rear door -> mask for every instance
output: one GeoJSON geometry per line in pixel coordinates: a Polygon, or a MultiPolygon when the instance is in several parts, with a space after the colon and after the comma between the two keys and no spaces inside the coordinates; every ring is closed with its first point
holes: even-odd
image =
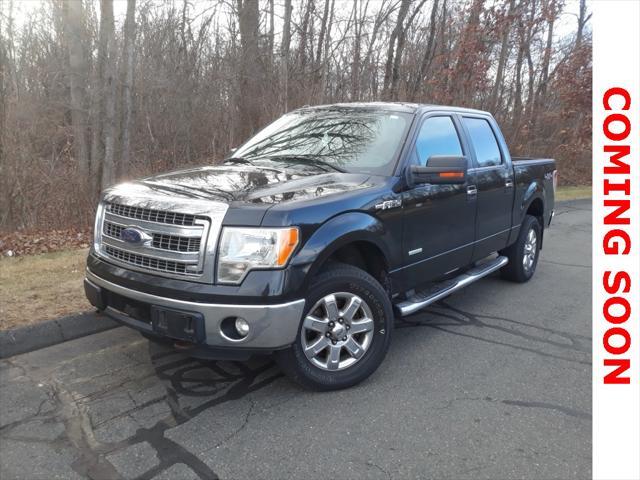
{"type": "MultiPolygon", "coordinates": [[[[474,238],[476,205],[475,196],[468,196],[467,191],[468,184],[445,185],[417,184],[403,193],[403,237],[404,273],[402,277],[410,288],[435,278],[452,269],[468,264],[471,260],[474,238]]],[[[410,153],[410,164],[426,165],[430,156],[437,155],[468,156],[460,129],[460,125],[455,116],[443,113],[431,113],[422,119],[410,153]]]]}
{"type": "Polygon", "coordinates": [[[490,117],[481,115],[471,115],[463,114],[460,119],[466,132],[474,164],[475,185],[477,190],[476,241],[473,253],[473,259],[478,260],[506,246],[508,241],[511,227],[511,215],[513,203],[514,187],[513,169],[507,157],[509,152],[504,151],[498,140],[499,135],[490,117]]]}

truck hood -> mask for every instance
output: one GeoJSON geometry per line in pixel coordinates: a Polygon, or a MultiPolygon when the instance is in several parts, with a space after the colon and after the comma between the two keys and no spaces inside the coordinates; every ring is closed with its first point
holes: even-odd
{"type": "Polygon", "coordinates": [[[255,204],[276,204],[282,202],[315,198],[370,187],[370,175],[364,174],[332,172],[310,165],[299,166],[285,169],[244,165],[222,165],[220,166],[208,166],[167,173],[116,186],[108,192],[126,196],[128,192],[138,197],[147,195],[157,197],[185,198],[223,202],[229,204],[233,202],[247,202],[255,204]]]}

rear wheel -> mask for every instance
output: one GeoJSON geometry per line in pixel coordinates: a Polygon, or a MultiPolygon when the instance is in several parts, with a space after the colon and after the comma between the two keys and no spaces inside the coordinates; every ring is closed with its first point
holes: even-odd
{"type": "Polygon", "coordinates": [[[292,379],[303,386],[316,390],[332,390],[350,387],[362,381],[376,370],[386,355],[393,326],[393,313],[391,303],[385,290],[374,278],[364,271],[348,265],[334,264],[314,278],[306,300],[306,311],[302,319],[296,342],[288,349],[275,353],[276,360],[283,371],[292,379]]]}
{"type": "Polygon", "coordinates": [[[535,272],[539,255],[542,231],[540,223],[537,218],[527,214],[522,225],[516,242],[499,253],[508,257],[509,262],[501,271],[501,276],[506,279],[514,282],[523,283],[529,280],[535,272]]]}

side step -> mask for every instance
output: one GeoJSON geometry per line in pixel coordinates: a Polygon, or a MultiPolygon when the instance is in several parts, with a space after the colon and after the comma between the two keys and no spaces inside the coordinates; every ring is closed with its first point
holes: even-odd
{"type": "Polygon", "coordinates": [[[508,262],[508,258],[504,256],[500,256],[496,258],[479,265],[452,279],[438,283],[425,290],[417,292],[408,299],[397,304],[396,307],[402,317],[412,314],[425,307],[451,294],[488,275],[505,266],[508,262]]]}

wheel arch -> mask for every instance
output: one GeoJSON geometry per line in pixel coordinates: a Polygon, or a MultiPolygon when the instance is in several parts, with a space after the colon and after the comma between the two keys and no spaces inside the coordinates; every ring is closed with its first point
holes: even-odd
{"type": "Polygon", "coordinates": [[[523,199],[522,212],[520,222],[521,225],[527,215],[531,215],[537,219],[540,225],[541,238],[540,239],[540,249],[542,249],[544,234],[544,192],[543,188],[539,183],[535,182],[528,189],[523,199]]]}
{"type": "Polygon", "coordinates": [[[387,274],[390,268],[390,253],[387,245],[383,240],[385,233],[385,227],[379,220],[372,216],[361,212],[350,212],[332,218],[315,231],[293,260],[293,265],[307,265],[306,284],[315,275],[333,261],[348,264],[362,269],[373,276],[389,291],[387,274]]]}

